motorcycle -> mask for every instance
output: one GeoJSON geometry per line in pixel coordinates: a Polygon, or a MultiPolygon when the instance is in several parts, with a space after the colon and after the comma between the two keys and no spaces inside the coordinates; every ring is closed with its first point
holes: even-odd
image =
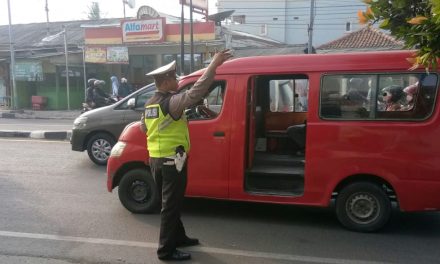
{"type": "Polygon", "coordinates": [[[96,104],[92,102],[91,104],[87,103],[88,102],[83,102],[82,105],[82,109],[81,113],[82,113],[98,108],[105,106],[107,106],[117,102],[118,101],[117,98],[111,97],[107,97],[109,98],[105,98],[105,103],[98,106],[96,106],[96,104]]]}

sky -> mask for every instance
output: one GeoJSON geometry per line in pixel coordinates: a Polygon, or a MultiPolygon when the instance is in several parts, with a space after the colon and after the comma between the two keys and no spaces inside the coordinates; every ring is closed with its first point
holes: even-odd
{"type": "MultiPolygon", "coordinates": [[[[122,0],[48,0],[49,17],[49,21],[59,21],[82,20],[86,20],[88,8],[92,2],[98,2],[101,10],[101,16],[104,18],[119,18],[123,17],[123,7],[122,0]]],[[[45,8],[46,0],[10,0],[11,20],[11,24],[21,24],[43,22],[47,22],[45,8]]],[[[135,8],[132,9],[126,6],[126,17],[135,17],[139,7],[144,5],[149,6],[159,12],[180,17],[181,7],[178,0],[135,0],[135,8]]],[[[0,25],[5,25],[9,24],[8,15],[8,0],[0,0],[0,25]]],[[[209,14],[216,14],[215,4],[216,0],[208,0],[209,10],[209,14]]],[[[185,12],[185,17],[189,19],[189,8],[184,6],[185,12]]],[[[202,16],[194,13],[194,19],[201,19],[202,16]]]]}

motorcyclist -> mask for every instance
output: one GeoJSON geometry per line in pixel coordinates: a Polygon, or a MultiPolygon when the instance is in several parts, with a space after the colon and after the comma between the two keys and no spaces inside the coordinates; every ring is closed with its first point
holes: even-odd
{"type": "Polygon", "coordinates": [[[88,108],[94,108],[93,96],[94,84],[94,83],[96,80],[95,78],[91,78],[87,81],[88,85],[88,86],[86,90],[86,96],[85,103],[86,103],[88,108]]]}
{"type": "Polygon", "coordinates": [[[97,108],[111,104],[113,101],[110,96],[102,90],[102,88],[105,84],[105,81],[101,80],[95,80],[94,84],[93,95],[93,101],[95,105],[95,108],[97,108]]]}

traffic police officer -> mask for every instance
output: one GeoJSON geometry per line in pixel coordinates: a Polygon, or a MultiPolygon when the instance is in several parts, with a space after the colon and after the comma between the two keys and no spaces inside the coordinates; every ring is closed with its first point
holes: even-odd
{"type": "Polygon", "coordinates": [[[215,54],[204,73],[197,81],[191,89],[181,93],[177,93],[178,83],[176,77],[176,62],[174,61],[147,74],[154,78],[157,90],[154,96],[146,103],[143,117],[144,131],[146,130],[151,171],[159,190],[162,192],[161,226],[160,231],[159,247],[157,251],[158,258],[162,260],[186,260],[191,258],[190,254],[176,249],[178,247],[198,245],[198,239],[188,237],[186,233],[180,218],[180,209],[183,200],[187,182],[187,168],[185,160],[190,149],[189,134],[184,109],[200,101],[208,92],[214,78],[217,67],[232,56],[228,49],[215,54]]]}

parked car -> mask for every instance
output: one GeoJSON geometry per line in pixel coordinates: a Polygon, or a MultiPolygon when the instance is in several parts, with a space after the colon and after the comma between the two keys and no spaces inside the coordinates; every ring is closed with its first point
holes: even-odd
{"type": "Polygon", "coordinates": [[[82,114],[74,120],[71,139],[70,140],[71,146],[73,151],[82,151],[86,150],[91,160],[98,165],[106,165],[112,148],[121,133],[127,124],[140,119],[141,113],[143,111],[145,102],[153,95],[156,89],[155,84],[150,84],[138,90],[117,102],[111,105],[88,111],[82,114]]]}

